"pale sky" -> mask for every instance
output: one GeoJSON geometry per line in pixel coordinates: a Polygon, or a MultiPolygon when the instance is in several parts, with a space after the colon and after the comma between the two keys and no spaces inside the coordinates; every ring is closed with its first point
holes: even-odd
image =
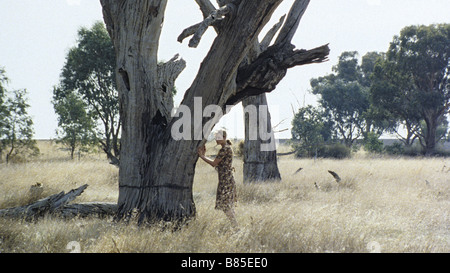
{"type": "MultiPolygon", "coordinates": [[[[309,93],[309,79],[331,73],[331,67],[336,64],[338,56],[344,51],[358,51],[361,56],[370,51],[386,51],[394,35],[398,35],[402,28],[409,25],[440,23],[450,23],[450,0],[312,0],[303,18],[293,42],[299,48],[309,49],[329,43],[331,51],[328,63],[310,65],[291,69],[275,91],[268,95],[269,106],[274,124],[284,121],[277,129],[290,128],[293,116],[291,105],[296,109],[301,105],[316,104],[317,98],[309,93]]],[[[95,21],[103,20],[99,0],[0,0],[0,66],[4,67],[10,80],[7,89],[28,89],[31,107],[30,111],[35,125],[35,138],[40,139],[54,138],[57,125],[57,119],[51,103],[53,86],[58,84],[60,75],[68,49],[76,44],[77,32],[80,27],[91,27],[95,21]]],[[[187,66],[176,82],[178,93],[175,99],[176,104],[180,102],[184,92],[190,85],[195,76],[199,66],[215,36],[214,30],[210,29],[203,38],[198,48],[192,49],[187,47],[187,39],[182,45],[175,40],[183,29],[200,21],[202,16],[194,0],[169,0],[160,46],[160,59],[167,60],[177,53],[187,61],[187,66]]],[[[231,136],[243,137],[242,106],[238,105],[215,128],[225,126],[231,136]]],[[[293,0],[284,0],[266,28],[270,28],[283,14],[287,13],[293,0]]],[[[277,138],[291,138],[290,131],[275,134],[277,138]]]]}

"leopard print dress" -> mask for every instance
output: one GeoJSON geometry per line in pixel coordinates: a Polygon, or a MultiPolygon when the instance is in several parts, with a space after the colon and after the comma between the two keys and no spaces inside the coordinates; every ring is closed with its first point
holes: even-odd
{"type": "Polygon", "coordinates": [[[233,153],[232,149],[230,145],[224,145],[220,150],[216,158],[222,159],[216,168],[218,172],[219,183],[218,183],[215,209],[220,210],[226,211],[234,207],[237,200],[236,187],[234,178],[233,173],[234,169],[232,166],[233,153]]]}

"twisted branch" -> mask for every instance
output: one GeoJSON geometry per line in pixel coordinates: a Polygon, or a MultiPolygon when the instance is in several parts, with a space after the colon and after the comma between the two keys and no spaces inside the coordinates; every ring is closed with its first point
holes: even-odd
{"type": "Polygon", "coordinates": [[[208,16],[200,23],[194,25],[185,29],[179,36],[177,40],[181,42],[186,38],[193,35],[189,42],[189,47],[196,48],[200,42],[201,38],[208,28],[210,26],[216,25],[220,23],[224,18],[224,16],[228,14],[233,12],[237,7],[232,3],[228,3],[228,4],[218,9],[211,12],[209,16],[208,16]]]}

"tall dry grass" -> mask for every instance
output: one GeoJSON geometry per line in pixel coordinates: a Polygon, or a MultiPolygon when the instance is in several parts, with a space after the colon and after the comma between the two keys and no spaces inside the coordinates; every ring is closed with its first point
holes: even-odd
{"type": "MultiPolygon", "coordinates": [[[[295,159],[291,157],[280,157],[279,164],[283,180],[278,183],[242,185],[242,161],[236,157],[234,161],[238,191],[238,205],[236,209],[239,230],[233,230],[223,213],[214,209],[217,174],[215,170],[203,162],[198,162],[194,184],[194,197],[197,209],[197,217],[186,226],[175,232],[158,226],[148,227],[138,227],[133,224],[116,223],[109,219],[98,219],[94,218],[65,220],[47,217],[36,222],[0,219],[0,252],[68,252],[68,243],[74,241],[79,244],[81,252],[368,252],[374,250],[384,252],[450,252],[450,159],[440,158],[372,158],[368,155],[358,154],[353,159],[339,160],[323,160],[295,159]],[[335,182],[328,170],[336,171],[343,180],[339,183],[335,182]],[[299,173],[294,174],[299,167],[304,168],[299,173]]],[[[50,155],[26,164],[0,165],[0,208],[24,204],[29,200],[28,189],[33,184],[39,182],[45,186],[42,196],[74,188],[86,183],[90,185],[76,201],[117,201],[117,169],[96,155],[87,156],[78,161],[63,160],[65,155],[57,153],[57,160],[50,155]]],[[[217,147],[210,145],[207,154],[214,154],[217,147]]]]}

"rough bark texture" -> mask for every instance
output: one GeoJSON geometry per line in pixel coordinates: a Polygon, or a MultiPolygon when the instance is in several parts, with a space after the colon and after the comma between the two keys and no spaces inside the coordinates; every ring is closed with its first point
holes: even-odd
{"type": "MultiPolygon", "coordinates": [[[[266,119],[262,119],[258,110],[255,120],[251,120],[250,115],[244,113],[245,123],[245,134],[243,159],[244,163],[243,168],[243,173],[244,183],[260,182],[269,181],[280,180],[281,178],[277,163],[277,153],[276,149],[266,151],[262,149],[262,145],[266,144],[271,141],[275,142],[274,134],[272,128],[270,114],[267,109],[266,115],[266,119]],[[261,126],[260,122],[265,122],[264,127],[271,136],[271,138],[267,141],[263,141],[259,134],[259,130],[261,126]],[[256,129],[257,139],[250,137],[250,130],[252,127],[256,129]]],[[[265,94],[249,97],[242,102],[244,109],[249,105],[254,106],[257,110],[261,106],[267,106],[267,101],[265,94]]],[[[272,146],[276,146],[274,142],[272,146]]]]}
{"type": "MultiPolygon", "coordinates": [[[[276,149],[269,151],[263,151],[262,147],[267,141],[264,143],[259,135],[260,126],[259,122],[261,117],[260,116],[259,110],[265,111],[266,109],[260,107],[264,106],[267,107],[266,115],[267,120],[265,129],[270,132],[271,136],[270,140],[275,142],[275,139],[271,122],[271,118],[267,103],[266,93],[246,98],[241,102],[244,109],[244,114],[245,136],[244,140],[243,167],[243,175],[244,183],[281,180],[281,175],[278,168],[277,159],[277,153],[276,149]],[[249,114],[245,112],[246,106],[252,105],[254,109],[258,109],[256,120],[250,120],[249,114]],[[250,132],[251,128],[256,130],[256,139],[251,139],[250,134],[255,132],[250,132]]],[[[254,62],[257,57],[268,48],[272,40],[277,32],[283,24],[285,16],[280,18],[279,22],[272,27],[265,36],[260,43],[256,40],[246,59],[241,65],[247,65],[252,62],[254,62]]]]}
{"type": "MultiPolygon", "coordinates": [[[[121,107],[121,114],[123,125],[119,179],[118,219],[127,216],[134,209],[138,209],[142,220],[176,220],[195,215],[195,207],[192,195],[192,188],[195,165],[198,158],[196,150],[202,140],[188,140],[176,141],[170,137],[170,128],[175,120],[166,115],[168,108],[161,95],[163,91],[159,85],[157,60],[156,59],[159,37],[166,1],[114,1],[102,0],[105,21],[116,49],[118,71],[122,79],[118,84],[121,107]]],[[[193,110],[194,97],[202,97],[203,105],[214,104],[223,106],[234,90],[236,72],[248,49],[281,0],[269,0],[267,1],[241,1],[238,9],[234,9],[232,16],[223,19],[221,26],[224,30],[217,36],[192,85],[186,93],[182,103],[193,110]]]]}
{"type": "Polygon", "coordinates": [[[100,217],[114,217],[117,212],[117,203],[99,202],[87,202],[83,203],[67,204],[58,211],[58,215],[59,215],[66,219],[68,218],[81,217],[87,217],[91,216],[100,217]]]}

